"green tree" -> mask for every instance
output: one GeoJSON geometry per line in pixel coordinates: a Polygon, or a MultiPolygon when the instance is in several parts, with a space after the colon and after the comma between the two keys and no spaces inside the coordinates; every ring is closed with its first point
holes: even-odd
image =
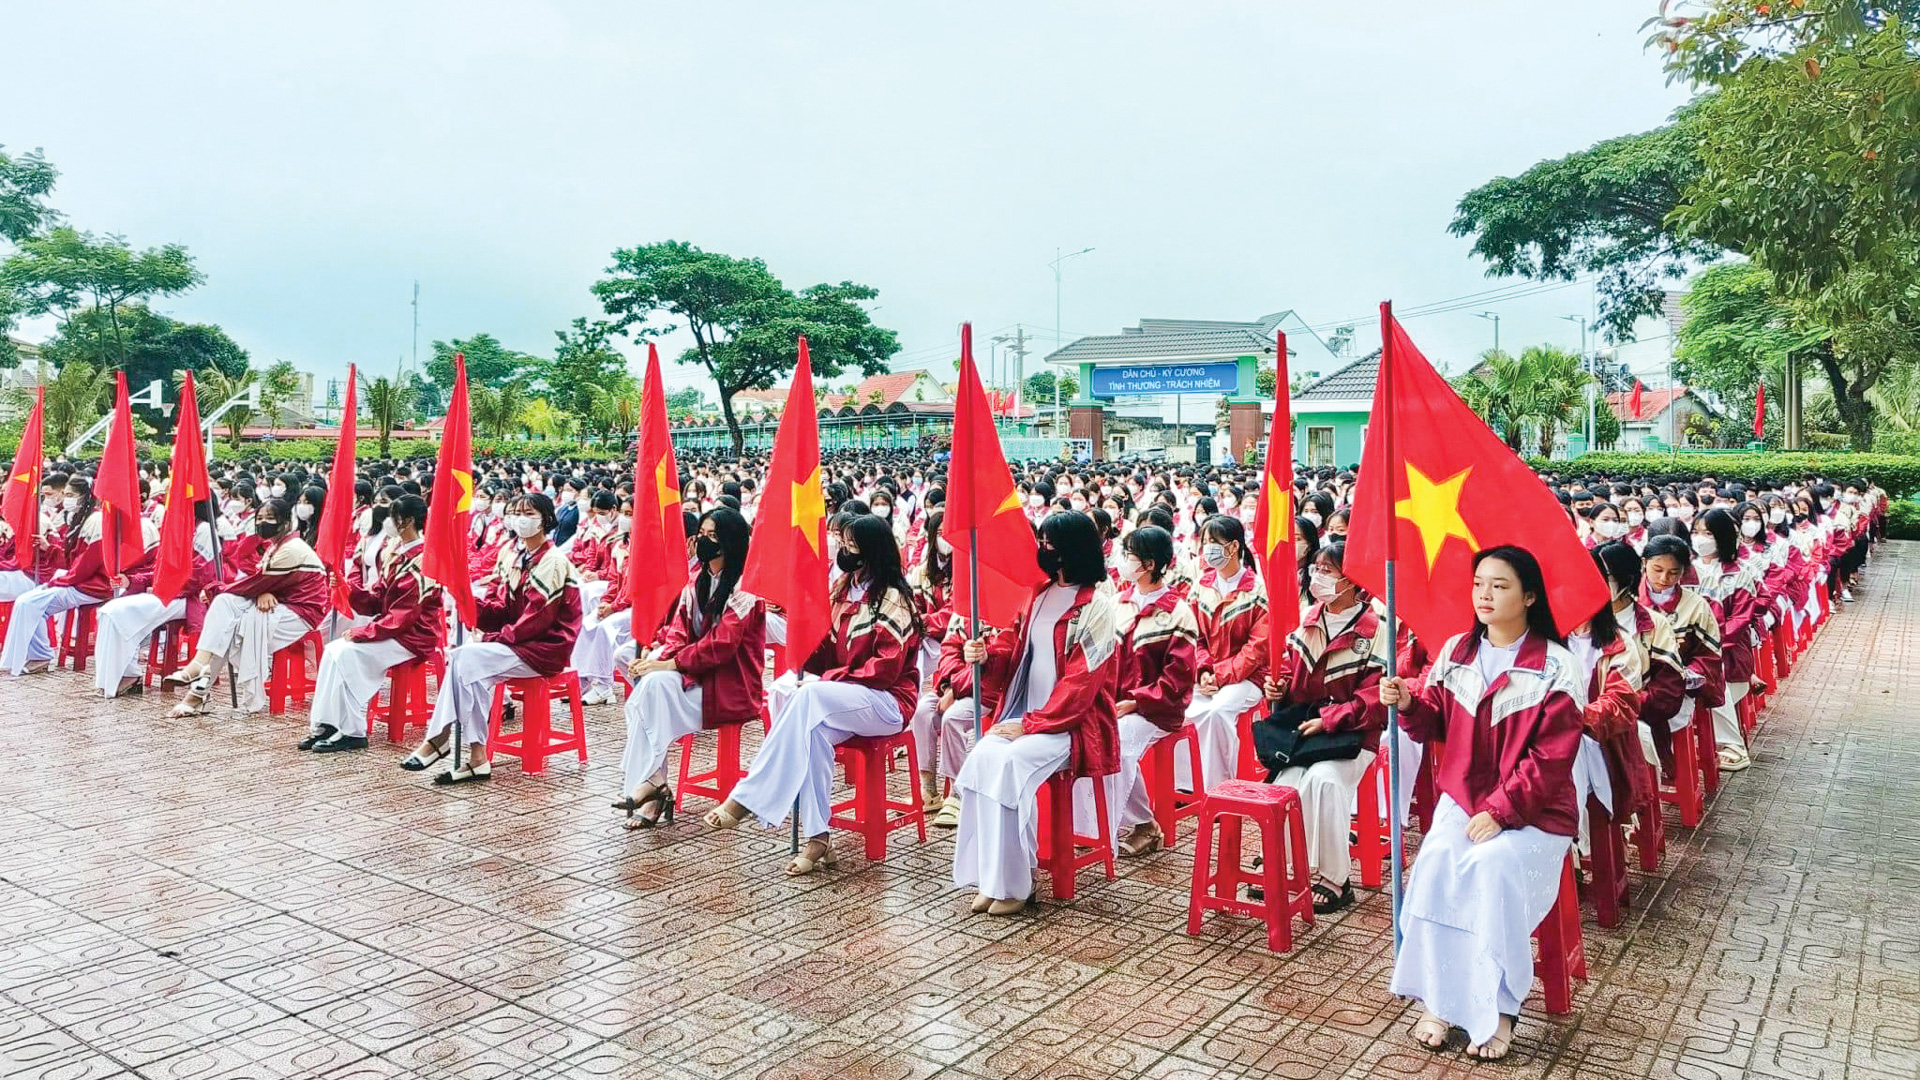
{"type": "Polygon", "coordinates": [[[556,407],[545,397],[528,400],[520,409],[514,420],[514,425],[530,436],[539,436],[542,440],[567,438],[574,426],[574,416],[556,407]]]}
{"type": "Polygon", "coordinates": [[[880,373],[900,347],[894,332],[873,325],[861,303],[878,295],[876,289],[851,282],[813,285],[796,293],[786,288],[761,260],[707,252],[683,241],[666,242],[617,250],[606,277],[592,286],[616,330],[641,338],[657,336],[677,323],[685,326],[696,342],[676,362],[702,366],[717,386],[719,403],[737,454],[745,443],[732,403],[739,390],[768,388],[793,368],[798,336],[807,336],[815,377],[832,378],[851,366],[866,374],[880,373]]]}
{"type": "Polygon", "coordinates": [[[689,387],[678,391],[669,391],[666,395],[666,405],[670,412],[678,411],[683,413],[696,411],[704,404],[704,393],[697,387],[689,387]]]}
{"type": "MultiPolygon", "coordinates": [[[[38,383],[45,388],[43,417],[48,446],[65,447],[86,426],[98,419],[109,407],[109,396],[115,384],[112,370],[76,361],[60,367],[56,374],[46,361],[41,360],[38,383]]],[[[15,388],[5,391],[14,409],[23,413],[32,407],[35,391],[15,388]]]]}
{"type": "MultiPolygon", "coordinates": [[[[111,333],[107,311],[99,308],[86,308],[67,320],[41,350],[47,360],[59,366],[81,360],[97,368],[123,368],[131,390],[138,392],[154,379],[169,381],[177,371],[193,370],[197,377],[213,368],[232,374],[247,370],[249,354],[215,325],[181,323],[137,303],[124,306],[119,316],[126,357],[122,359],[111,333]]],[[[160,434],[170,433],[173,424],[168,414],[143,406],[136,406],[136,412],[160,434]]]]}
{"type": "Polygon", "coordinates": [[[301,389],[299,373],[290,361],[280,360],[271,364],[259,374],[260,396],[259,413],[269,428],[277,426],[286,421],[286,413],[289,407],[298,397],[301,389]]]}
{"type": "Polygon", "coordinates": [[[97,237],[66,227],[57,227],[42,235],[19,242],[18,251],[0,264],[0,278],[6,281],[21,312],[31,316],[53,314],[65,323],[86,306],[104,311],[114,345],[115,364],[124,364],[129,357],[119,315],[124,307],[150,298],[184,293],[205,281],[183,246],[175,244],[135,253],[120,236],[97,237]]]}
{"type": "Polygon", "coordinates": [[[1454,387],[1468,405],[1517,453],[1521,450],[1525,424],[1530,408],[1531,386],[1527,372],[1518,360],[1501,351],[1488,350],[1474,370],[1454,381],[1454,387]]]}
{"type": "Polygon", "coordinates": [[[1720,246],[1684,234],[1669,220],[1700,171],[1696,147],[1702,133],[1698,104],[1680,108],[1669,124],[1651,131],[1603,141],[1586,150],[1535,165],[1517,177],[1500,177],[1467,193],[1459,203],[1449,232],[1473,239],[1472,253],[1490,262],[1489,276],[1517,276],[1540,281],[1569,281],[1582,274],[1595,275],[1601,326],[1615,341],[1626,337],[1637,318],[1659,313],[1667,286],[1722,253],[1720,246]]]}
{"type": "Polygon", "coordinates": [[[509,380],[498,388],[469,385],[469,408],[472,425],[477,430],[492,438],[499,439],[518,426],[523,411],[531,400],[524,380],[509,380]]]}
{"type": "MultiPolygon", "coordinates": [[[[232,375],[218,367],[195,373],[196,403],[203,418],[208,418],[223,404],[245,393],[260,377],[251,367],[232,375]]],[[[229,445],[235,448],[239,447],[245,426],[254,415],[254,410],[249,406],[241,404],[235,406],[220,417],[219,422],[226,426],[229,445]]],[[[184,385],[185,371],[177,371],[173,379],[177,389],[184,385]]]]}
{"type": "Polygon", "coordinates": [[[383,377],[374,378],[367,386],[365,396],[366,410],[375,423],[379,432],[380,446],[379,454],[383,458],[390,457],[391,433],[397,427],[404,426],[410,416],[411,396],[409,388],[405,384],[383,377]]]}
{"type": "Polygon", "coordinates": [[[464,340],[436,341],[432,343],[432,357],[425,366],[428,377],[442,394],[450,393],[454,383],[455,372],[454,359],[456,353],[463,354],[470,388],[481,386],[497,389],[514,380],[529,382],[540,377],[546,371],[543,363],[533,356],[507,348],[490,334],[481,333],[464,340]]]}
{"type": "Polygon", "coordinates": [[[610,346],[609,337],[614,331],[605,321],[589,323],[585,318],[575,318],[570,330],[555,331],[559,341],[554,357],[541,371],[539,381],[546,389],[548,400],[561,411],[598,423],[596,408],[605,413],[607,407],[602,401],[610,394],[617,398],[634,384],[624,357],[610,346]]]}
{"type": "MultiPolygon", "coordinates": [[[[1041,371],[1028,376],[1024,386],[1025,392],[1024,403],[1036,406],[1050,406],[1054,400],[1056,376],[1054,372],[1041,371]]],[[[1058,377],[1060,400],[1063,405],[1077,396],[1079,388],[1076,376],[1062,372],[1058,377]]]]}
{"type": "MultiPolygon", "coordinates": [[[[1889,25],[1920,26],[1920,0],[1895,0],[1889,3],[1864,0],[1821,0],[1811,5],[1804,0],[1697,0],[1691,7],[1704,11],[1683,16],[1662,14],[1646,21],[1653,30],[1648,43],[1664,51],[1670,76],[1699,85],[1723,84],[1743,74],[1752,63],[1773,60],[1814,49],[1831,53],[1849,50],[1889,25]]],[[[1906,87],[1907,92],[1920,91],[1920,87],[1906,87]]]]}
{"type": "Polygon", "coordinates": [[[1559,433],[1584,426],[1587,384],[1591,381],[1578,354],[1547,345],[1526,347],[1519,360],[1531,383],[1528,399],[1530,419],[1537,425],[1539,454],[1542,458],[1551,456],[1559,433]]]}
{"type": "MultiPolygon", "coordinates": [[[[52,189],[59,174],[38,149],[16,157],[8,154],[0,146],[0,240],[14,245],[41,234],[59,220],[59,215],[45,205],[44,198],[52,189]]],[[[7,333],[14,327],[21,303],[5,275],[0,272],[0,369],[12,368],[19,358],[7,333]]]]}

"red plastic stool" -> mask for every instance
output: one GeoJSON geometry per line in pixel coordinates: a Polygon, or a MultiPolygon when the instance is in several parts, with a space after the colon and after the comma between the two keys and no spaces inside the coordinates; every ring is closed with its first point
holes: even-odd
{"type": "Polygon", "coordinates": [[[1270,948],[1281,953],[1292,948],[1292,919],[1297,915],[1307,927],[1314,924],[1303,816],[1295,789],[1241,780],[1229,780],[1208,791],[1201,813],[1191,886],[1187,933],[1198,935],[1205,911],[1220,910],[1264,919],[1270,948]],[[1259,872],[1242,869],[1240,825],[1242,818],[1254,820],[1260,827],[1263,856],[1259,872]],[[1238,899],[1238,889],[1243,884],[1261,884],[1264,897],[1258,901],[1238,899]],[[1214,860],[1213,843],[1215,822],[1220,822],[1221,836],[1218,860],[1214,860]]]}
{"type": "MultiPolygon", "coordinates": [[[[1651,873],[1657,871],[1664,854],[1665,841],[1664,822],[1660,802],[1656,799],[1640,809],[1636,816],[1637,824],[1634,834],[1634,844],[1638,852],[1640,868],[1645,872],[1651,873]]],[[[1645,791],[1658,792],[1659,788],[1657,767],[1646,763],[1645,791]]]]}
{"type": "Polygon", "coordinates": [[[1714,723],[1711,710],[1700,704],[1696,704],[1694,719],[1690,727],[1698,744],[1696,753],[1701,773],[1704,798],[1710,798],[1717,793],[1720,780],[1718,766],[1718,748],[1714,730],[1714,723]]]}
{"type": "Polygon", "coordinates": [[[587,756],[582,695],[577,671],[570,668],[549,677],[537,676],[507,679],[496,686],[489,721],[489,760],[499,753],[519,759],[524,774],[543,773],[547,757],[575,751],[580,762],[586,763],[587,756]],[[572,734],[556,738],[552,729],[552,699],[564,695],[571,703],[572,734]],[[504,697],[509,692],[519,704],[520,731],[508,733],[501,730],[504,697]]]}
{"type": "Polygon", "coordinates": [[[95,633],[95,605],[89,604],[84,606],[69,609],[65,614],[56,667],[70,666],[76,672],[84,672],[92,653],[95,633]]]}
{"type": "Polygon", "coordinates": [[[1571,1012],[1573,979],[1586,981],[1588,975],[1581,929],[1578,898],[1573,875],[1571,851],[1564,862],[1559,893],[1547,915],[1533,933],[1533,937],[1539,944],[1539,977],[1543,986],[1546,1013],[1558,1015],[1571,1012]]]}
{"type": "Polygon", "coordinates": [[[307,648],[310,644],[316,659],[323,646],[323,642],[318,631],[311,631],[290,645],[273,653],[267,685],[270,715],[284,715],[289,704],[298,705],[304,703],[310,698],[314,683],[308,668],[307,648]]]}
{"type": "Polygon", "coordinates": [[[1628,901],[1628,884],[1626,872],[1626,843],[1623,826],[1611,816],[1595,795],[1589,794],[1587,798],[1588,824],[1591,855],[1588,861],[1592,882],[1590,893],[1594,903],[1597,924],[1606,928],[1618,927],[1628,901]]]}
{"type": "MultiPolygon", "coordinates": [[[[854,792],[851,797],[830,807],[829,825],[853,831],[863,837],[866,857],[874,862],[885,858],[888,832],[913,825],[921,842],[927,841],[925,814],[918,778],[918,761],[911,730],[904,730],[886,736],[856,736],[836,746],[836,755],[854,792]],[[888,766],[897,748],[905,747],[909,770],[909,799],[904,802],[889,799],[887,781],[888,766]]],[[[737,766],[739,727],[732,725],[737,766]]]]}
{"type": "Polygon", "coordinates": [[[1063,771],[1049,777],[1038,793],[1038,868],[1049,875],[1052,897],[1057,900],[1070,901],[1076,896],[1076,877],[1079,870],[1097,864],[1101,865],[1108,880],[1116,878],[1115,855],[1104,777],[1091,777],[1096,827],[1095,836],[1078,835],[1075,824],[1073,789],[1078,778],[1073,772],[1063,771]]]}
{"type": "Polygon", "coordinates": [[[1263,783],[1267,776],[1267,769],[1258,762],[1251,725],[1268,711],[1268,703],[1262,699],[1238,717],[1237,726],[1239,739],[1236,769],[1236,778],[1263,783]]]}
{"type": "Polygon", "coordinates": [[[714,729],[717,738],[715,767],[698,773],[691,771],[694,741],[698,733],[687,734],[678,740],[680,754],[679,777],[675,792],[675,811],[682,810],[687,795],[695,795],[721,802],[728,798],[733,788],[746,774],[740,763],[743,721],[726,722],[714,729]]]}
{"type": "Polygon", "coordinates": [[[1377,889],[1383,882],[1385,861],[1390,857],[1391,841],[1391,814],[1394,802],[1388,782],[1389,778],[1385,753],[1378,753],[1363,773],[1356,795],[1356,812],[1353,818],[1356,841],[1351,847],[1350,856],[1358,863],[1360,885],[1377,889]],[[1390,808],[1386,815],[1381,812],[1382,806],[1390,808]]]}
{"type": "MultiPolygon", "coordinates": [[[[432,711],[427,692],[426,675],[431,661],[431,657],[405,661],[390,668],[384,719],[389,743],[400,743],[407,727],[414,726],[427,727],[432,711]]],[[[370,728],[380,721],[381,706],[376,696],[368,705],[368,722],[370,728]]]]}
{"type": "Polygon", "coordinates": [[[1187,752],[1190,776],[1198,783],[1202,773],[1202,763],[1196,733],[1191,723],[1183,723],[1180,730],[1159,739],[1150,746],[1141,761],[1142,782],[1146,783],[1155,823],[1167,848],[1176,845],[1178,821],[1199,815],[1205,793],[1181,793],[1175,787],[1176,752],[1183,744],[1187,752]]]}
{"type": "Polygon", "coordinates": [[[1794,651],[1792,626],[1793,620],[1792,615],[1782,617],[1770,636],[1768,644],[1773,655],[1774,667],[1777,675],[1782,680],[1791,675],[1794,651]]]}
{"type": "Polygon", "coordinates": [[[182,619],[164,623],[149,639],[147,662],[143,682],[146,687],[152,687],[156,676],[162,679],[185,666],[194,654],[197,636],[188,632],[186,621],[182,619]]]}
{"type": "Polygon", "coordinates": [[[1704,814],[1704,799],[1701,767],[1697,760],[1697,734],[1693,729],[1701,723],[1697,714],[1689,728],[1674,734],[1671,743],[1673,767],[1672,785],[1659,787],[1659,802],[1677,806],[1682,825],[1691,828],[1698,826],[1704,814]]]}

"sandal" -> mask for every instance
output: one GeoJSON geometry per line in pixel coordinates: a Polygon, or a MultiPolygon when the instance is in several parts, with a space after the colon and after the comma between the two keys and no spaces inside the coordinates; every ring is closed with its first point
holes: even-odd
{"type": "Polygon", "coordinates": [[[1492,1062],[1503,1060],[1512,1050],[1514,1028],[1517,1026],[1517,1018],[1503,1016],[1502,1019],[1508,1021],[1508,1028],[1505,1035],[1496,1032],[1486,1043],[1468,1046],[1465,1051],[1467,1056],[1481,1061],[1492,1062]]]}
{"type": "Polygon", "coordinates": [[[970,903],[970,912],[976,914],[985,913],[994,901],[984,893],[977,893],[970,903]]]}
{"type": "Polygon", "coordinates": [[[190,684],[184,699],[171,710],[170,715],[174,717],[187,717],[201,715],[208,711],[209,689],[204,680],[197,680],[190,684]]]}
{"type": "Polygon", "coordinates": [[[1412,1036],[1415,1042],[1431,1051],[1437,1051],[1445,1048],[1451,1036],[1451,1025],[1429,1013],[1416,1022],[1412,1030],[1412,1036]]]}
{"type": "Polygon", "coordinates": [[[702,819],[705,824],[714,829],[726,830],[735,829],[753,816],[750,812],[744,812],[739,816],[729,813],[724,804],[708,812],[702,819]]]}
{"type": "Polygon", "coordinates": [[[430,747],[431,753],[423,759],[417,751],[410,755],[399,764],[402,769],[408,771],[423,771],[433,764],[448,756],[448,751],[442,747],[430,747]]]}
{"type": "Polygon", "coordinates": [[[993,899],[986,910],[987,914],[995,916],[1009,916],[1023,912],[1036,898],[1030,895],[1027,899],[993,899]]]}
{"type": "Polygon", "coordinates": [[[482,761],[476,764],[465,765],[434,777],[433,783],[437,785],[451,785],[490,780],[491,768],[489,761],[482,761]]]}
{"type": "Polygon", "coordinates": [[[653,828],[657,825],[672,825],[674,813],[674,796],[670,785],[658,784],[640,799],[627,798],[615,804],[616,808],[626,810],[628,818],[624,825],[628,830],[653,828]],[[654,816],[646,817],[645,810],[649,807],[656,807],[654,816]]]}
{"type": "Polygon", "coordinates": [[[1130,830],[1119,845],[1118,854],[1124,858],[1134,858],[1144,856],[1160,849],[1163,842],[1163,835],[1156,825],[1149,823],[1130,830]]]}
{"type": "Polygon", "coordinates": [[[831,868],[837,864],[837,858],[829,843],[824,840],[809,839],[803,846],[801,853],[795,856],[785,871],[788,876],[805,876],[825,868],[831,868]],[[810,854],[817,846],[822,853],[817,857],[810,854]]]}
{"type": "Polygon", "coordinates": [[[1355,903],[1355,896],[1350,882],[1343,885],[1338,892],[1323,882],[1315,881],[1310,888],[1313,899],[1313,910],[1318,915],[1330,914],[1344,909],[1355,903]]]}

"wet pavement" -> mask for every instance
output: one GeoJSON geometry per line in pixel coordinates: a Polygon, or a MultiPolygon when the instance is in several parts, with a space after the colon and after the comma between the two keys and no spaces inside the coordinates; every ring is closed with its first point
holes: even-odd
{"type": "Polygon", "coordinates": [[[445,790],[394,767],[404,752],[377,732],[369,752],[320,757],[295,752],[305,715],[168,719],[169,694],[103,703],[71,672],[0,682],[0,1076],[46,1078],[386,1077],[1161,1078],[1400,1076],[1910,1078],[1920,1075],[1920,754],[1912,705],[1920,688],[1920,544],[1889,544],[1872,560],[1859,601],[1829,623],[1765,715],[1748,772],[1729,778],[1700,830],[1682,830],[1669,809],[1669,854],[1658,875],[1632,874],[1631,912],[1617,931],[1583,923],[1592,974],[1567,1017],[1545,1018],[1535,991],[1507,1063],[1478,1066],[1456,1053],[1432,1055],[1408,1041],[1414,1007],[1390,996],[1387,897],[1372,891],[1276,956],[1253,921],[1213,915],[1198,938],[1185,934],[1191,830],[1176,849],[1122,865],[1116,882],[1083,870],[1078,900],[1007,920],[973,915],[949,884],[951,834],[896,832],[885,863],[867,863],[851,836],[837,836],[841,866],[809,880],[784,878],[786,832],[712,833],[697,823],[698,799],[672,828],[626,833],[607,803],[619,795],[620,711],[589,708],[590,764],[558,759],[539,777],[505,763],[490,783],[445,790]]]}

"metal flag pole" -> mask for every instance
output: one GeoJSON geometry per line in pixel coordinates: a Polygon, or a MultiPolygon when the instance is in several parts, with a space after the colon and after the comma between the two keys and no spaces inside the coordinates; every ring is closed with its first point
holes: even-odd
{"type": "MultiPolygon", "coordinates": [[[[970,615],[969,641],[977,640],[980,633],[978,575],[978,551],[977,528],[969,523],[970,615]]],[[[982,685],[984,666],[982,662],[972,665],[972,687],[976,720],[976,747],[983,740],[986,719],[982,705],[982,685]]]]}
{"type": "MultiPolygon", "coordinates": [[[[1392,316],[1390,300],[1381,304],[1383,347],[1378,386],[1382,408],[1384,463],[1383,526],[1386,530],[1384,559],[1387,647],[1385,676],[1390,679],[1397,678],[1398,627],[1396,601],[1395,568],[1397,551],[1395,519],[1391,516],[1395,479],[1403,470],[1398,461],[1394,426],[1392,316]]],[[[1403,869],[1404,857],[1403,817],[1399,809],[1402,765],[1400,747],[1398,705],[1387,707],[1386,737],[1388,744],[1388,811],[1390,818],[1390,914],[1394,955],[1396,959],[1402,942],[1401,912],[1404,895],[1403,869]]]]}
{"type": "MultiPolygon", "coordinates": [[[[223,542],[219,535],[218,525],[220,509],[210,489],[206,500],[210,505],[210,520],[208,524],[212,543],[214,578],[214,583],[216,587],[224,583],[223,555],[223,542]]],[[[237,684],[229,673],[230,700],[233,708],[238,710],[237,684]]],[[[196,519],[196,531],[199,524],[196,519]]]]}

